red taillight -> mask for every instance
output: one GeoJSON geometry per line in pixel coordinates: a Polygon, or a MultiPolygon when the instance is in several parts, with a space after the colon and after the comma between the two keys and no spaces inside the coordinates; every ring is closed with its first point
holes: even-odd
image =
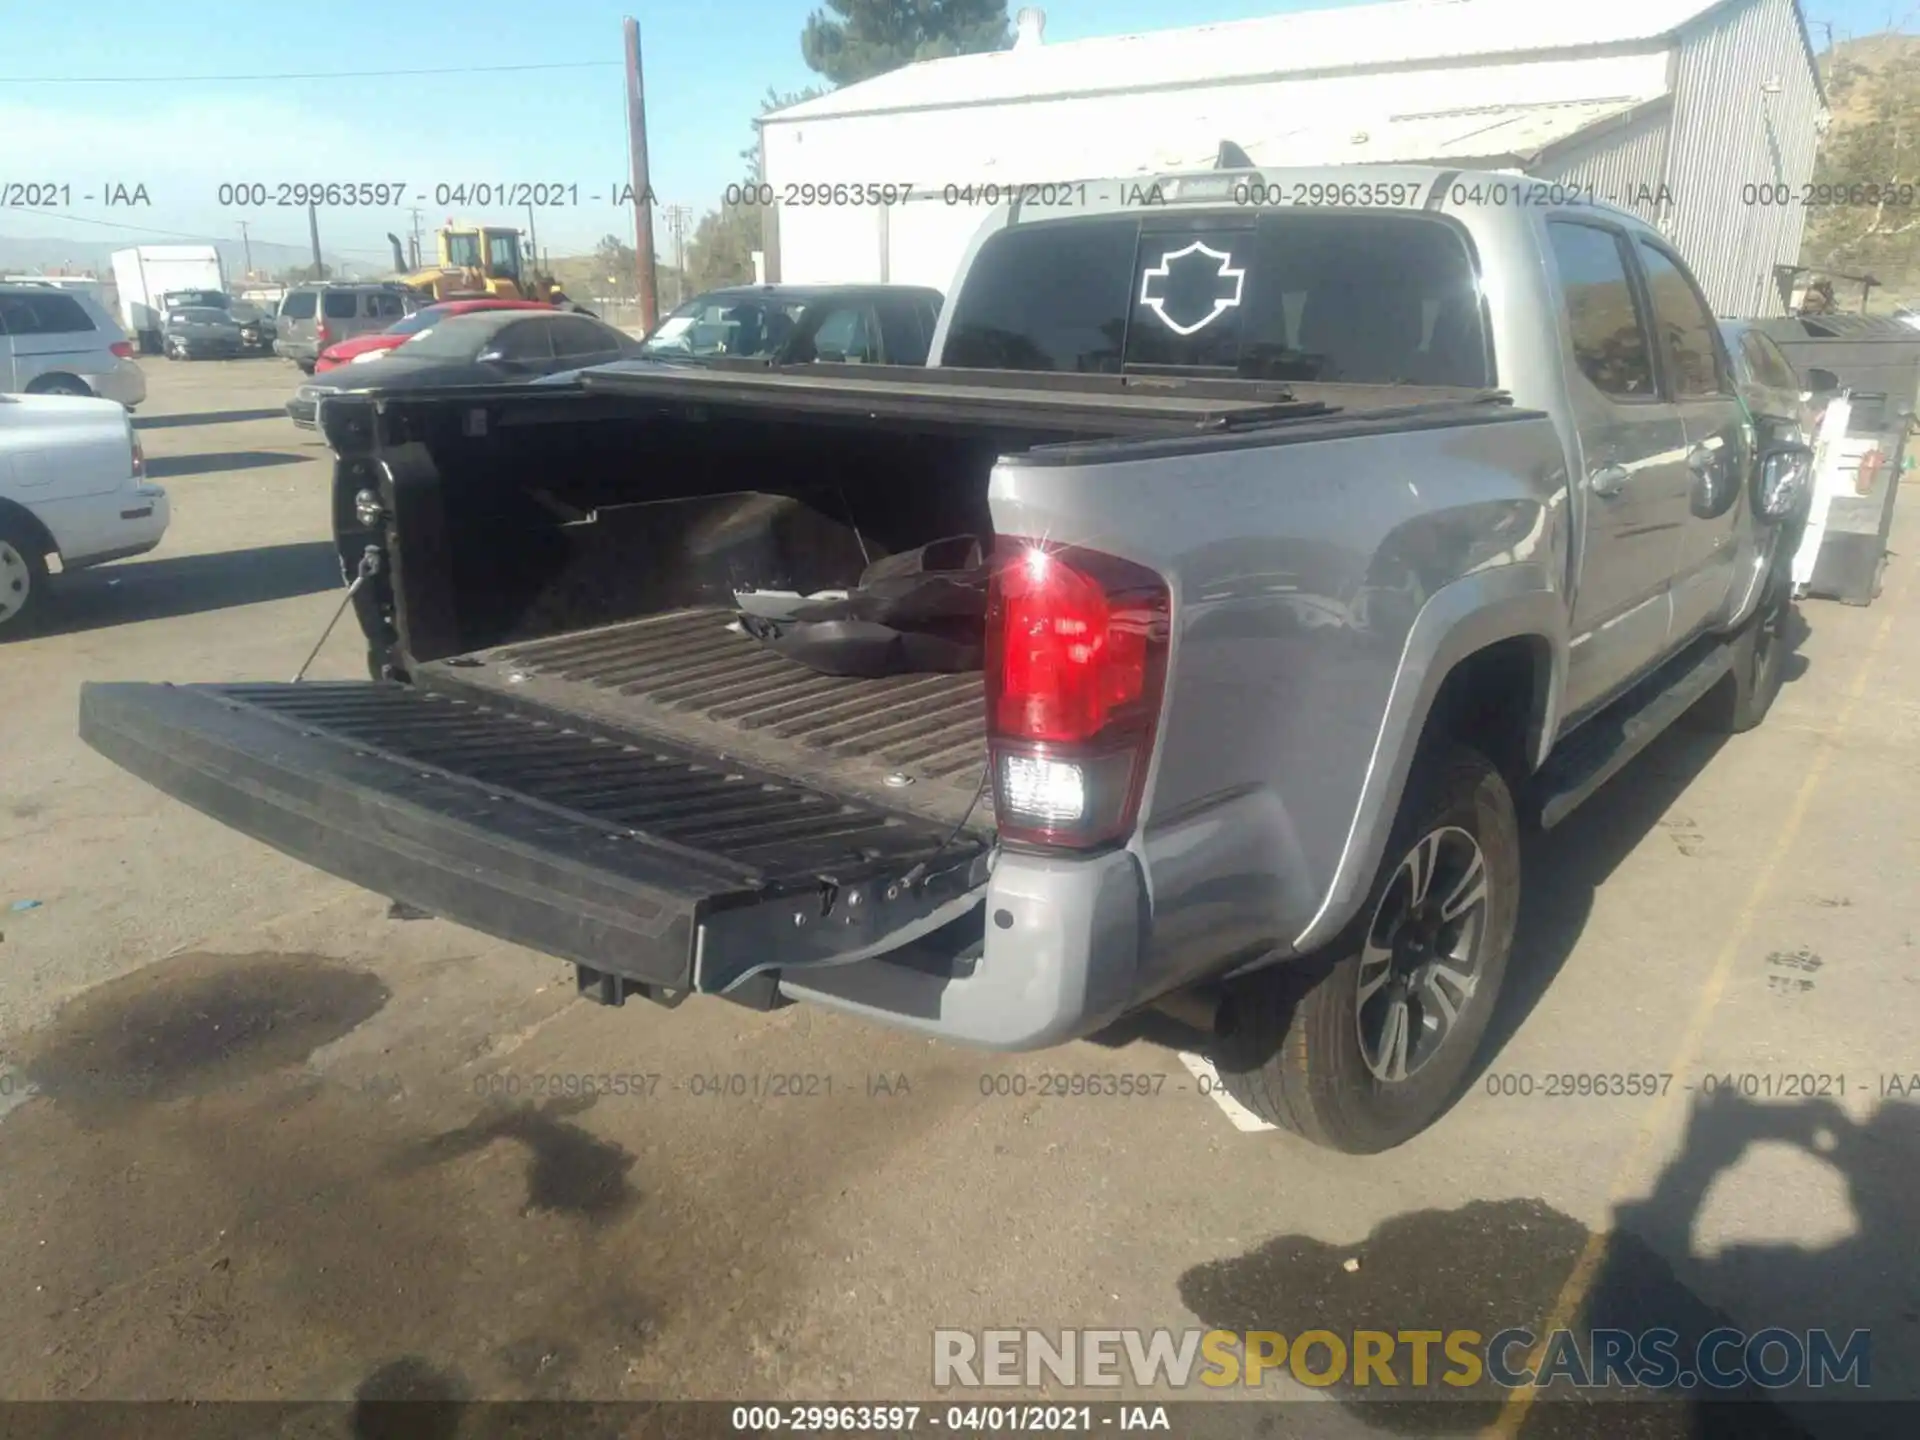
{"type": "Polygon", "coordinates": [[[113,355],[122,359],[130,359],[135,355],[135,349],[131,342],[124,340],[110,343],[110,350],[113,355]]]}
{"type": "Polygon", "coordinates": [[[998,829],[1003,840],[1082,848],[1112,843],[1132,831],[1137,814],[1163,693],[1169,632],[1170,593],[1161,577],[1141,567],[1098,552],[1002,538],[990,584],[985,678],[998,829]]]}
{"type": "Polygon", "coordinates": [[[318,343],[323,345],[330,341],[332,335],[329,328],[323,320],[316,325],[316,339],[318,343]]]}
{"type": "Polygon", "coordinates": [[[136,481],[144,480],[146,473],[144,450],[137,437],[132,440],[132,463],[131,474],[136,481]]]}

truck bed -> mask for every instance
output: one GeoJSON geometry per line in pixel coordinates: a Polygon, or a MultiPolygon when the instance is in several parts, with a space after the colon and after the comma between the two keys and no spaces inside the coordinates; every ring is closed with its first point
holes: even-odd
{"type": "MultiPolygon", "coordinates": [[[[461,655],[419,667],[417,682],[432,691],[487,700],[517,700],[635,735],[656,737],[754,766],[823,790],[958,826],[979,790],[986,760],[982,681],[979,673],[914,675],[871,679],[825,676],[774,653],[740,631],[730,610],[702,607],[461,655]]],[[[983,795],[969,820],[970,829],[992,831],[991,801],[983,795]]]]}

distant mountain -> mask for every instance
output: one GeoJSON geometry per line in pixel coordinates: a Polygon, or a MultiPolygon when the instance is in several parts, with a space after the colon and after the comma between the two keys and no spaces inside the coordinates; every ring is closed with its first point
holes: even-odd
{"type": "MultiPolygon", "coordinates": [[[[0,235],[0,273],[91,272],[104,278],[110,274],[110,253],[139,244],[190,244],[195,242],[131,236],[121,240],[80,239],[69,237],[13,237],[0,235]]],[[[268,275],[311,263],[311,251],[300,247],[255,242],[251,247],[253,269],[268,275]]],[[[349,260],[323,250],[323,259],[342,277],[381,275],[387,269],[368,257],[349,260]]],[[[220,253],[229,278],[237,281],[245,271],[247,252],[240,241],[210,241],[220,253]]]]}

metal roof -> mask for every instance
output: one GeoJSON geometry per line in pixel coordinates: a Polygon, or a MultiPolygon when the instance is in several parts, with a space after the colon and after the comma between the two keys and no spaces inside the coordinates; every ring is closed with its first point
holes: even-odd
{"type": "Polygon", "coordinates": [[[1611,0],[1601,5],[1570,0],[1397,0],[1389,3],[1300,11],[1265,18],[1114,37],[1103,37],[916,63],[765,116],[767,124],[809,120],[841,115],[1254,80],[1262,78],[1651,43],[1670,35],[1728,0],[1611,0]]]}
{"type": "MultiPolygon", "coordinates": [[[[1494,105],[1433,112],[1346,117],[1335,123],[1314,119],[1264,132],[1252,132],[1201,107],[1175,130],[1168,126],[1129,147],[1131,174],[1214,168],[1221,141],[1233,141],[1257,167],[1320,166],[1358,164],[1443,164],[1490,170],[1531,165],[1540,155],[1607,122],[1619,120],[1647,106],[1669,103],[1665,97],[1608,97],[1539,104],[1494,105]]],[[[1109,138],[1096,134],[1081,137],[1077,159],[1053,156],[1049,171],[1104,179],[1116,173],[1109,138]]],[[[1033,167],[1028,156],[1013,154],[988,158],[971,167],[979,180],[1029,181],[1033,167]]]]}

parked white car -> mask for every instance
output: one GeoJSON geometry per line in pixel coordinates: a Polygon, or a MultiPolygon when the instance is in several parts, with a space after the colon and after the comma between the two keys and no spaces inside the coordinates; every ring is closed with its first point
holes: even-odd
{"type": "Polygon", "coordinates": [[[147,482],[144,457],[127,410],[115,401],[60,396],[0,394],[0,641],[28,633],[45,613],[49,585],[48,558],[57,555],[65,572],[151,551],[162,540],[171,515],[166,490],[147,482]]]}
{"type": "Polygon", "coordinates": [[[134,357],[134,347],[112,315],[92,296],[39,282],[0,283],[0,391],[55,395],[96,396],[113,400],[130,409],[146,400],[146,379],[134,357]]]}

